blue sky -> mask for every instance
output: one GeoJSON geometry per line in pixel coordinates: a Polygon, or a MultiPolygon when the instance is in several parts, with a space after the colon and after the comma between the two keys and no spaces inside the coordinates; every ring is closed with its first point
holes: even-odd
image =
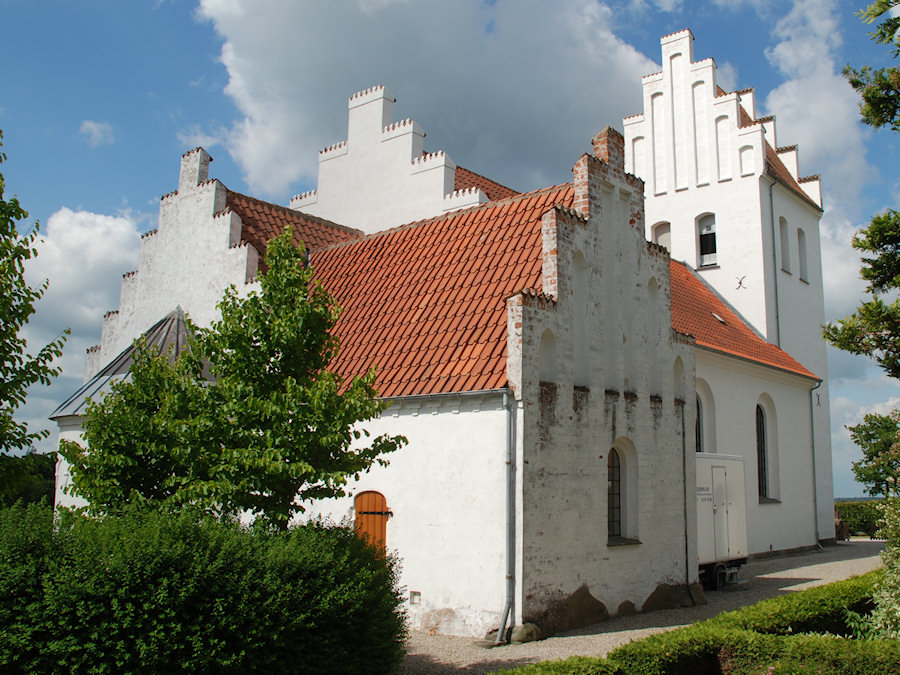
{"type": "MultiPolygon", "coordinates": [[[[827,319],[850,313],[861,293],[857,255],[848,247],[851,234],[875,211],[900,202],[899,135],[859,125],[855,95],[838,74],[843,63],[887,65],[888,50],[871,44],[851,2],[627,0],[604,2],[581,0],[330,1],[170,0],[120,2],[112,0],[0,0],[0,61],[5,65],[0,92],[0,120],[8,161],[1,166],[8,188],[40,223],[46,239],[30,277],[52,284],[27,334],[37,347],[68,326],[74,330],[62,361],[64,373],[52,387],[32,391],[21,417],[47,427],[46,415],[81,383],[85,348],[99,341],[102,314],[117,307],[121,274],[136,268],[140,234],[155,227],[159,197],[175,188],[180,154],[201,144],[215,157],[210,173],[231,188],[286,205],[290,196],[315,186],[318,149],[345,138],[347,96],[374,84],[386,84],[397,97],[395,118],[412,117],[427,130],[426,148],[445,150],[456,162],[522,191],[569,180],[571,165],[599,128],[641,110],[640,76],[658,70],[660,36],[686,28],[693,30],[695,59],[715,58],[720,84],[730,89],[755,87],[758,113],[778,116],[778,145],[799,144],[801,174],[821,173],[826,213],[821,222],[827,319]]],[[[856,423],[866,411],[900,407],[900,388],[866,360],[830,353],[835,493],[839,496],[861,495],[849,465],[858,455],[842,425],[856,423]]]]}

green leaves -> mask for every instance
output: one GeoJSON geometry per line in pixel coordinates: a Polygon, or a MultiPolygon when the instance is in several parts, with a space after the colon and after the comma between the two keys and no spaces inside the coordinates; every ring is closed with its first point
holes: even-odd
{"type": "Polygon", "coordinates": [[[246,510],[275,528],[284,529],[308,500],[342,495],[349,476],[358,476],[406,441],[400,436],[379,436],[365,446],[358,441],[369,436],[358,425],[377,416],[383,409],[374,386],[374,370],[347,383],[326,368],[339,347],[331,331],[339,315],[329,295],[315,281],[289,231],[270,241],[266,257],[268,272],[260,279],[261,290],[241,299],[231,287],[220,304],[221,318],[208,329],[197,330],[189,349],[171,361],[140,346],[129,379],[115,385],[112,394],[88,409],[85,436],[91,450],[64,443],[60,451],[71,464],[75,492],[87,499],[95,510],[114,510],[134,501],[145,501],[169,509],[191,504],[218,515],[236,515],[246,510]],[[203,360],[209,361],[213,382],[203,380],[203,360]]]}
{"type": "MultiPolygon", "coordinates": [[[[36,287],[29,287],[24,278],[25,263],[37,254],[35,245],[38,237],[38,223],[29,234],[19,234],[16,222],[29,217],[16,198],[4,199],[5,181],[0,173],[0,452],[28,449],[36,441],[47,437],[49,431],[29,432],[26,425],[15,420],[13,416],[18,408],[24,403],[28,387],[37,383],[47,385],[61,370],[51,365],[61,354],[69,329],[65,330],[59,337],[33,355],[28,354],[26,341],[20,332],[35,311],[34,303],[41,298],[48,285],[46,280],[36,287]]],[[[7,157],[0,151],[0,164],[7,157]]],[[[0,146],[2,146],[2,131],[0,131],[0,146]]]]}
{"type": "MultiPolygon", "coordinates": [[[[858,70],[847,65],[843,70],[843,74],[861,97],[860,110],[864,122],[877,128],[887,126],[896,131],[900,131],[900,69],[893,67],[877,69],[865,65],[858,70]]],[[[882,19],[870,36],[876,43],[894,47],[890,51],[895,59],[900,56],[900,16],[889,15],[886,19],[882,19]]],[[[873,23],[896,7],[900,6],[900,0],[877,0],[858,13],[865,23],[873,23]]]]}

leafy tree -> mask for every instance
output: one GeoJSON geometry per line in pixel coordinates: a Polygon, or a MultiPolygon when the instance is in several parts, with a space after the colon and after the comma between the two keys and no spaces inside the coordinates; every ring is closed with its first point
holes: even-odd
{"type": "MultiPolygon", "coordinates": [[[[900,286],[900,212],[889,209],[874,216],[869,225],[854,235],[851,246],[861,252],[861,276],[867,283],[868,298],[850,316],[824,326],[824,338],[836,348],[873,358],[889,376],[900,379],[900,301],[896,293],[900,286]]],[[[895,67],[873,70],[869,65],[857,70],[847,65],[843,72],[862,99],[860,106],[863,121],[875,127],[887,126],[900,131],[900,69],[895,67]]],[[[853,466],[858,479],[869,486],[869,491],[875,494],[883,491],[885,474],[898,469],[895,453],[897,417],[867,415],[863,423],[851,428],[851,434],[864,451],[864,459],[853,466]]],[[[877,0],[859,13],[865,23],[872,23],[886,14],[870,37],[877,43],[893,46],[893,57],[900,57],[900,17],[890,16],[892,9],[900,5],[900,0],[877,0]]]]}
{"type": "Polygon", "coordinates": [[[55,486],[55,473],[56,453],[43,453],[30,452],[22,456],[0,455],[0,507],[9,507],[21,500],[24,504],[37,503],[44,500],[52,504],[55,486]]]}
{"type": "Polygon", "coordinates": [[[327,369],[339,346],[331,331],[339,314],[327,292],[316,283],[289,231],[270,241],[266,255],[267,273],[260,279],[260,290],[242,298],[230,287],[219,307],[222,318],[207,329],[198,330],[191,347],[173,360],[139,348],[129,381],[118,382],[104,400],[88,407],[85,431],[90,451],[71,443],[62,444],[61,453],[71,463],[74,491],[100,510],[116,509],[131,501],[150,501],[170,508],[191,503],[220,514],[253,513],[272,526],[284,529],[306,500],[343,495],[348,477],[361,474],[406,440],[385,435],[357,444],[370,435],[356,424],[375,417],[385,408],[374,388],[374,370],[347,382],[327,369]],[[203,380],[203,360],[210,362],[213,381],[203,380]]]}
{"type": "Polygon", "coordinates": [[[84,435],[90,451],[71,441],[60,441],[60,454],[70,463],[73,492],[86,498],[95,512],[118,511],[130,503],[143,502],[175,509],[188,502],[198,503],[207,510],[219,513],[222,506],[209,496],[219,494],[212,473],[220,458],[209,396],[209,388],[204,385],[201,360],[193,350],[186,350],[173,359],[171,354],[162,354],[139,339],[137,343],[129,378],[113,381],[110,392],[100,401],[89,403],[84,423],[84,435]]]}
{"type": "Polygon", "coordinates": [[[862,423],[848,427],[852,440],[863,450],[863,459],[853,463],[853,470],[857,481],[866,486],[869,494],[874,496],[881,495],[889,496],[895,487],[893,479],[900,474],[900,412],[895,411],[890,415],[866,414],[862,423]]]}
{"type": "MultiPolygon", "coordinates": [[[[34,305],[42,296],[48,285],[46,279],[36,288],[29,287],[24,278],[25,263],[37,254],[35,246],[38,235],[38,224],[28,234],[19,234],[17,222],[29,217],[16,198],[4,199],[4,179],[0,173],[0,452],[29,449],[34,442],[47,437],[49,430],[30,432],[25,423],[14,420],[15,411],[24,403],[28,387],[36,383],[47,385],[61,370],[50,364],[60,355],[69,329],[33,356],[28,354],[26,340],[19,334],[35,310],[34,305]]],[[[0,152],[0,163],[6,159],[5,153],[0,152]]],[[[0,131],[0,147],[2,147],[2,131],[0,131]]]]}
{"type": "MultiPolygon", "coordinates": [[[[875,127],[889,126],[896,131],[900,131],[900,69],[893,67],[874,69],[867,65],[858,70],[846,64],[843,70],[844,75],[862,99],[860,106],[863,121],[875,127]]],[[[900,15],[883,19],[871,36],[876,43],[893,46],[892,55],[896,57],[900,56],[900,15]]],[[[892,9],[900,4],[900,0],[877,0],[859,13],[865,23],[873,23],[880,17],[890,13],[892,9]]]]}

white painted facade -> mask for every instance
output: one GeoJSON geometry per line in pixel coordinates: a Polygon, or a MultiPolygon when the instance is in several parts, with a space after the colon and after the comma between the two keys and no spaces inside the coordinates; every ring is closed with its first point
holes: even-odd
{"type": "MultiPolygon", "coordinates": [[[[818,177],[799,177],[797,146],[777,147],[775,117],[756,119],[753,90],[725,93],[717,86],[714,60],[693,61],[693,36],[686,30],[661,38],[663,71],[643,78],[644,112],[625,119],[626,168],[646,181],[646,236],[665,245],[673,257],[690,265],[766,340],[781,347],[824,381],[814,393],[804,395],[813,402],[819,538],[833,538],[833,500],[826,351],[820,327],[825,321],[819,230],[821,198],[818,177]],[[714,219],[715,255],[701,255],[702,227],[712,223],[714,219]],[[767,145],[790,176],[780,174],[767,157],[767,145]]],[[[722,423],[738,428],[755,413],[752,406],[722,417],[722,423]]],[[[759,509],[750,509],[751,531],[767,530],[769,520],[759,509]]],[[[812,456],[807,453],[808,463],[794,467],[804,477],[812,473],[812,456]]],[[[748,475],[756,476],[756,461],[748,465],[748,475]]],[[[723,386],[734,390],[734,380],[724,379],[723,386]]],[[[754,540],[751,535],[751,550],[756,554],[769,548],[752,548],[754,540]]],[[[783,475],[792,484],[792,475],[783,475]]]]}
{"type": "MultiPolygon", "coordinates": [[[[514,524],[507,522],[508,411],[500,391],[399,398],[382,417],[364,425],[374,434],[404,434],[410,443],[351,484],[349,497],[313,503],[306,515],[353,521],[353,496],[369,489],[383,494],[391,511],[385,547],[398,554],[412,628],[476,636],[499,624],[505,600],[507,536],[513,534],[515,556],[512,624],[532,620],[551,632],[612,615],[688,600],[685,590],[696,584],[695,421],[702,402],[702,449],[745,458],[751,554],[816,544],[813,504],[818,499],[819,538],[831,538],[831,482],[827,385],[810,394],[813,380],[701,348],[672,329],[669,255],[652,243],[657,223],[669,222],[671,255],[699,267],[698,217],[716,214],[716,265],[701,268],[699,273],[769,341],[778,342],[815,374],[825,378],[824,348],[817,334],[823,309],[818,233],[819,211],[765,173],[765,125],[738,128],[741,104],[754,115],[751,91],[715,97],[715,63],[693,63],[689,32],[663,38],[664,73],[644,78],[645,114],[625,120],[625,141],[606,130],[595,139],[595,156],[585,155],[574,166],[575,209],[552,208],[542,217],[543,279],[539,289],[526,289],[507,300],[507,375],[514,404],[514,524]],[[755,411],[760,402],[769,413],[769,500],[757,501],[755,411]],[[622,463],[621,535],[608,536],[608,461],[613,448],[622,463]],[[802,228],[807,246],[804,280],[796,246],[791,250],[790,272],[776,269],[781,241],[773,235],[771,213],[787,222],[789,243],[802,228]],[[813,490],[813,446],[815,450],[818,494],[813,490]]],[[[209,156],[199,148],[183,155],[178,190],[162,199],[158,230],[143,237],[139,270],[124,276],[120,309],[105,316],[101,345],[88,353],[87,378],[178,304],[201,326],[212,321],[225,287],[243,287],[256,275],[260,252],[241,241],[241,217],[225,208],[226,188],[208,177],[209,156]]],[[[455,164],[442,153],[422,156],[422,129],[413,122],[392,123],[393,96],[379,87],[351,96],[347,142],[320,152],[319,190],[293,199],[290,207],[369,232],[486,202],[483,192],[453,194],[455,164]]],[[[68,467],[58,466],[57,504],[73,503],[63,492],[68,467]]],[[[81,431],[77,420],[60,420],[61,437],[76,438],[81,431]]],[[[796,151],[782,152],[784,163],[796,173],[796,151]]],[[[818,200],[814,181],[803,186],[818,200]]]]}
{"type": "Polygon", "coordinates": [[[210,157],[201,147],[184,154],[181,161],[178,190],[162,197],[157,229],[142,236],[139,269],[123,276],[119,309],[106,314],[103,321],[101,344],[88,352],[85,381],[125,349],[148,328],[179,305],[197,325],[208,325],[218,316],[216,306],[222,299],[225,289],[233,284],[240,289],[256,275],[259,255],[255,248],[240,241],[241,223],[238,214],[226,209],[226,188],[220,181],[207,179],[210,157]]]}
{"type": "Polygon", "coordinates": [[[409,119],[393,123],[393,105],[396,99],[385,86],[377,86],[350,96],[347,139],[319,152],[318,189],[295,196],[290,201],[291,208],[356,228],[368,233],[488,202],[487,196],[477,188],[455,191],[456,164],[442,151],[425,154],[423,147],[424,132],[417,122],[409,119]]]}

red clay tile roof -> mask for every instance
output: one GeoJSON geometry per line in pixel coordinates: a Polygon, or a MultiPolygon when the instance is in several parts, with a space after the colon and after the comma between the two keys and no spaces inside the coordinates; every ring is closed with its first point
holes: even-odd
{"type": "Polygon", "coordinates": [[[777,153],[767,141],[766,144],[766,164],[767,174],[771,176],[784,185],[818,210],[821,211],[822,207],[806,194],[798,182],[783,163],[777,153]]]}
{"type": "Polygon", "coordinates": [[[226,198],[226,207],[231,209],[241,217],[243,223],[241,236],[243,240],[251,244],[264,256],[268,241],[285,230],[288,225],[292,225],[294,230],[294,242],[299,245],[301,241],[305,247],[310,249],[361,237],[363,232],[288,208],[266,202],[228,190],[226,198]]]}
{"type": "Polygon", "coordinates": [[[316,274],[343,310],[335,330],[342,347],[331,368],[345,376],[363,373],[373,365],[379,368],[375,386],[383,397],[497,389],[507,385],[506,366],[507,327],[505,298],[524,288],[540,287],[542,272],[541,217],[554,204],[572,204],[572,184],[549,188],[413,224],[313,252],[311,262],[316,274]]]}
{"type": "Polygon", "coordinates": [[[510,188],[504,186],[481,175],[458,166],[455,173],[455,181],[454,190],[459,190],[472,187],[476,187],[482,190],[491,202],[492,201],[509,198],[520,193],[510,188]]]}
{"type": "Polygon", "coordinates": [[[711,350],[753,361],[809,378],[819,379],[779,347],[765,341],[754,332],[727,306],[725,302],[684,263],[671,261],[670,265],[671,283],[672,325],[675,330],[691,335],[695,338],[697,345],[711,350]]]}

